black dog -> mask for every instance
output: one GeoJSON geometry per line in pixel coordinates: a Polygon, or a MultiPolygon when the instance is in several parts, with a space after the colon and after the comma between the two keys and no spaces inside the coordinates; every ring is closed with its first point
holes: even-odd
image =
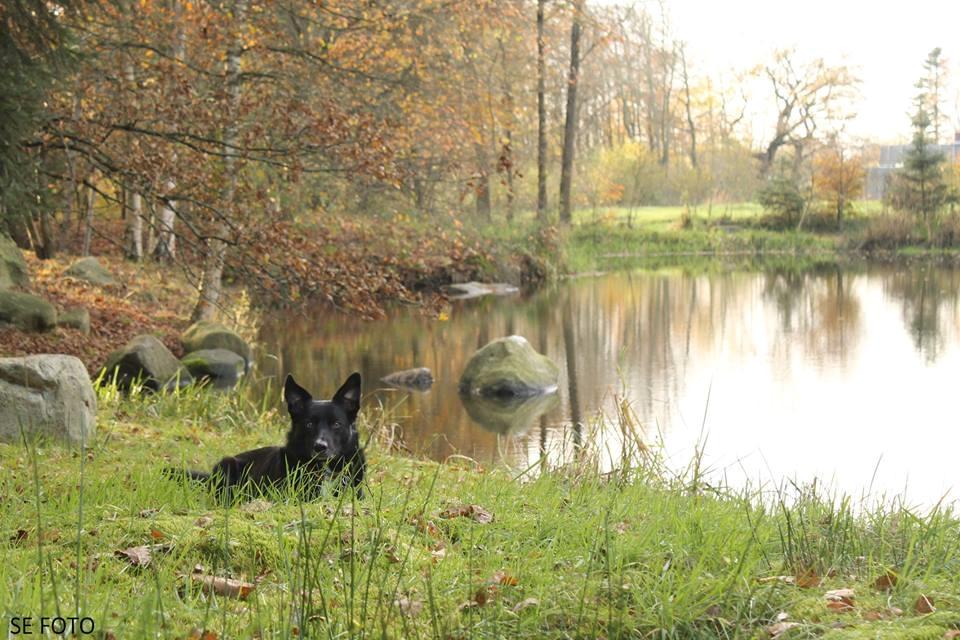
{"type": "Polygon", "coordinates": [[[285,446],[264,447],[224,458],[215,465],[211,473],[192,471],[173,472],[215,488],[221,497],[230,497],[235,489],[245,485],[260,490],[292,482],[302,487],[308,499],[319,497],[324,480],[334,480],[333,492],[336,496],[343,487],[354,486],[358,498],[362,498],[361,484],[364,478],[366,461],[355,425],[361,399],[361,375],[353,372],[330,401],[317,401],[288,374],[284,387],[284,396],[292,422],[285,446]]]}

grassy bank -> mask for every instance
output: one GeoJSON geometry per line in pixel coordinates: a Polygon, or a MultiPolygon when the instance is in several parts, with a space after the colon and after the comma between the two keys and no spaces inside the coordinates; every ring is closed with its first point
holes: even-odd
{"type": "Polygon", "coordinates": [[[827,499],[809,490],[779,500],[708,488],[692,476],[673,478],[662,476],[654,462],[616,474],[599,474],[588,462],[535,474],[485,468],[458,456],[440,464],[395,455],[389,448],[390,417],[367,411],[361,429],[371,439],[368,498],[359,503],[345,495],[303,505],[287,494],[230,507],[221,506],[206,493],[165,480],[159,470],[166,463],[208,468],[220,455],[281,440],[285,421],[275,410],[252,405],[241,396],[191,393],[126,401],[107,393],[101,397],[99,432],[84,454],[52,443],[0,444],[0,527],[4,560],[0,565],[0,612],[9,626],[11,616],[90,616],[100,637],[129,638],[408,637],[412,638],[749,637],[913,638],[940,638],[960,625],[959,521],[949,510],[922,514],[900,507],[873,507],[858,516],[847,501],[827,499]],[[835,589],[853,589],[830,600],[826,594],[835,589]]]}

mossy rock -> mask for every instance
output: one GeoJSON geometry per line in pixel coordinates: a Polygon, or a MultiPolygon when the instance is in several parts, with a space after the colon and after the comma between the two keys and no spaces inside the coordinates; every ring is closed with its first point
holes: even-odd
{"type": "Polygon", "coordinates": [[[230,350],[219,348],[215,349],[204,349],[188,353],[181,362],[195,379],[209,381],[217,388],[228,388],[236,385],[245,372],[247,364],[245,360],[239,355],[230,350]]]}
{"type": "Polygon", "coordinates": [[[116,280],[110,272],[100,264],[97,258],[91,256],[79,259],[72,264],[65,272],[67,276],[81,280],[100,286],[107,286],[116,284],[116,280]]]}
{"type": "Polygon", "coordinates": [[[109,383],[116,379],[117,385],[121,390],[128,391],[137,383],[141,383],[145,389],[152,391],[165,391],[190,385],[193,381],[191,374],[177,359],[162,342],[152,335],[142,335],[134,338],[122,348],[110,354],[101,373],[103,383],[109,383]]]}
{"type": "Polygon", "coordinates": [[[0,323],[10,324],[23,331],[46,331],[54,328],[57,324],[57,312],[55,307],[49,302],[39,297],[30,294],[6,290],[0,290],[0,323]]]}
{"type": "Polygon", "coordinates": [[[239,335],[222,324],[214,321],[198,321],[188,328],[181,337],[181,341],[184,346],[184,350],[187,354],[202,350],[223,349],[233,352],[243,358],[247,367],[251,361],[251,350],[248,344],[239,335]]]}
{"type": "Polygon", "coordinates": [[[0,234],[0,290],[16,287],[29,287],[29,275],[26,263],[18,246],[7,236],[0,234]]]}
{"type": "Polygon", "coordinates": [[[57,322],[58,326],[73,328],[78,330],[85,334],[90,334],[90,315],[88,310],[79,306],[78,308],[69,309],[59,314],[57,322]]]}
{"type": "Polygon", "coordinates": [[[461,376],[459,387],[461,393],[472,395],[507,397],[527,397],[556,391],[558,382],[559,370],[556,364],[548,358],[536,352],[525,338],[515,335],[490,342],[475,353],[471,358],[461,376]]]}

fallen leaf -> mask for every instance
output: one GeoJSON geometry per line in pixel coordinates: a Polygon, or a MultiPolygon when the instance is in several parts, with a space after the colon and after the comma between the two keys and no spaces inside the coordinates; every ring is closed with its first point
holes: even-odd
{"type": "Polygon", "coordinates": [[[888,591],[897,585],[898,577],[896,573],[892,571],[888,571],[876,579],[873,585],[875,589],[883,591],[888,591]]]}
{"type": "Polygon", "coordinates": [[[709,606],[705,611],[706,615],[711,617],[716,618],[720,617],[722,613],[722,608],[718,605],[714,604],[709,606]]]}
{"type": "Polygon", "coordinates": [[[132,547],[122,550],[114,551],[117,557],[126,559],[132,566],[145,567],[149,565],[151,561],[151,550],[149,546],[139,546],[137,547],[132,547]]]}
{"type": "Polygon", "coordinates": [[[855,592],[849,588],[842,588],[828,591],[823,595],[827,600],[836,601],[844,601],[852,604],[855,599],[855,592]]]}
{"type": "Polygon", "coordinates": [[[516,604],[512,609],[513,613],[518,613],[523,611],[527,609],[539,606],[540,602],[537,598],[529,597],[516,604]]]}
{"type": "Polygon", "coordinates": [[[198,574],[195,573],[190,576],[193,581],[199,583],[205,592],[209,593],[211,592],[217,595],[245,600],[256,587],[256,585],[238,580],[222,577],[198,574]]]}
{"type": "Polygon", "coordinates": [[[442,533],[438,527],[431,521],[419,516],[417,516],[411,519],[411,524],[414,524],[420,532],[425,533],[434,538],[442,538],[442,533]]]}
{"type": "Polygon", "coordinates": [[[629,523],[625,522],[620,522],[614,525],[614,530],[619,534],[624,534],[629,528],[629,523]]]}
{"type": "Polygon", "coordinates": [[[160,540],[164,538],[165,538],[165,534],[164,534],[160,531],[157,529],[151,529],[150,534],[152,539],[156,540],[160,540]]]}
{"type": "Polygon", "coordinates": [[[14,545],[24,543],[28,539],[29,535],[28,531],[24,529],[18,529],[9,539],[11,543],[16,544],[14,545]]]}
{"type": "Polygon", "coordinates": [[[806,571],[795,576],[795,584],[801,588],[814,588],[820,585],[822,581],[821,577],[813,571],[806,571]]]}
{"type": "Polygon", "coordinates": [[[853,590],[848,588],[843,588],[826,592],[824,596],[828,601],[826,606],[830,609],[839,612],[849,611],[855,608],[855,595],[853,590]]]}
{"type": "Polygon", "coordinates": [[[198,628],[194,628],[189,636],[190,640],[217,640],[218,636],[215,631],[209,630],[202,630],[198,628]]]}
{"type": "Polygon", "coordinates": [[[952,640],[960,638],[960,630],[953,629],[955,630],[949,630],[944,633],[943,638],[945,640],[952,640]]]}
{"type": "Polygon", "coordinates": [[[766,633],[772,638],[776,638],[788,630],[795,627],[799,626],[799,623],[795,622],[778,622],[765,628],[766,633]]]}
{"type": "Polygon", "coordinates": [[[467,517],[481,524],[491,523],[495,519],[493,515],[480,505],[455,505],[447,508],[438,515],[442,518],[449,519],[457,517],[467,517]]]}
{"type": "Polygon", "coordinates": [[[402,597],[395,600],[395,604],[405,616],[412,617],[417,616],[423,608],[423,601],[402,597]]]}
{"type": "Polygon", "coordinates": [[[865,620],[870,621],[877,621],[886,619],[889,615],[885,612],[880,610],[871,610],[863,613],[862,616],[865,620]]]}
{"type": "Polygon", "coordinates": [[[195,524],[200,527],[206,527],[213,523],[213,518],[209,516],[202,516],[196,520],[195,524]]]}
{"type": "Polygon", "coordinates": [[[519,582],[518,579],[500,569],[493,574],[492,582],[502,585],[509,586],[517,586],[519,582]]]}
{"type": "Polygon", "coordinates": [[[915,602],[914,609],[918,614],[927,614],[935,612],[936,610],[932,599],[925,595],[921,594],[915,602]]]}
{"type": "Polygon", "coordinates": [[[154,516],[159,513],[159,509],[153,508],[147,508],[149,509],[144,509],[139,512],[139,516],[142,518],[150,518],[154,516]]]}

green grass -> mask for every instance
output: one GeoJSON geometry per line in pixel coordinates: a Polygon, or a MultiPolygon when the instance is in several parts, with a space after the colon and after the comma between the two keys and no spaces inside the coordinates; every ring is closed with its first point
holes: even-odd
{"type": "Polygon", "coordinates": [[[922,514],[900,506],[875,506],[858,513],[848,501],[809,490],[765,496],[707,486],[693,471],[680,477],[665,474],[653,456],[629,457],[639,463],[607,475],[596,471],[596,453],[585,449],[578,461],[556,469],[535,468],[524,474],[502,468],[486,469],[460,456],[441,464],[397,455],[389,448],[390,417],[373,410],[363,414],[362,433],[371,439],[368,498],[357,503],[350,493],[303,505],[294,495],[273,495],[251,503],[224,507],[204,492],[163,479],[159,470],[167,464],[206,468],[224,454],[283,440],[284,419],[277,411],[248,402],[242,394],[185,393],[126,401],[109,392],[101,392],[98,434],[85,452],[46,442],[0,444],[0,614],[4,616],[90,616],[101,638],[184,638],[205,629],[220,638],[626,638],[762,637],[781,613],[800,624],[780,637],[941,638],[946,630],[960,627],[960,522],[949,509],[922,514]],[[257,586],[246,600],[207,594],[191,576],[194,572],[246,581],[257,586]],[[825,591],[844,587],[855,589],[855,608],[839,613],[826,607],[825,591]],[[115,552],[140,545],[156,545],[149,566],[136,567],[115,552]],[[443,515],[456,505],[477,505],[494,516],[492,522],[443,515]],[[891,592],[876,590],[872,582],[890,569],[900,576],[891,592]],[[921,593],[931,598],[939,611],[931,615],[917,615],[913,604],[921,593]],[[805,587],[794,584],[796,576],[822,576],[822,583],[805,587]]]}

